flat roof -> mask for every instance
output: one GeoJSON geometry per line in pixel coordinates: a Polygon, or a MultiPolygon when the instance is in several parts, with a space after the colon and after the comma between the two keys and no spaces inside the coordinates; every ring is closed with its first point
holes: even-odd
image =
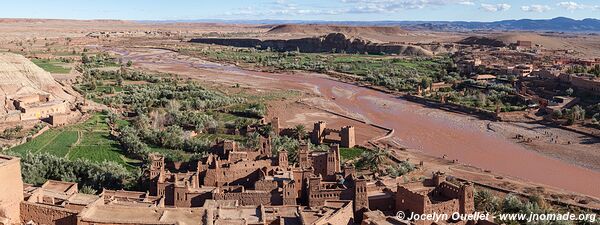
{"type": "Polygon", "coordinates": [[[64,193],[66,192],[74,186],[78,184],[71,182],[67,182],[52,180],[48,180],[47,182],[42,185],[42,187],[44,190],[51,191],[59,193],[64,193]]]}
{"type": "Polygon", "coordinates": [[[83,213],[82,218],[87,221],[104,222],[132,222],[149,223],[156,222],[160,220],[160,214],[156,208],[138,208],[126,207],[104,206],[96,206],[90,208],[83,213]]]}
{"type": "Polygon", "coordinates": [[[249,223],[257,223],[261,221],[263,216],[261,212],[260,207],[253,206],[251,207],[239,207],[225,208],[221,208],[217,209],[217,214],[218,212],[219,219],[230,220],[244,219],[249,223]]]}
{"type": "Polygon", "coordinates": [[[168,208],[146,207],[114,206],[116,205],[99,205],[88,208],[81,213],[82,221],[124,224],[125,223],[148,224],[168,224],[191,225],[198,225],[202,224],[205,211],[203,208],[168,208]]]}
{"type": "Polygon", "coordinates": [[[68,199],[69,203],[72,204],[83,205],[87,205],[92,203],[100,198],[99,196],[95,195],[86,194],[80,193],[76,193],[68,199]]]}
{"type": "Polygon", "coordinates": [[[2,165],[4,163],[11,161],[18,161],[19,159],[20,158],[4,155],[0,155],[0,165],[2,165]]]}

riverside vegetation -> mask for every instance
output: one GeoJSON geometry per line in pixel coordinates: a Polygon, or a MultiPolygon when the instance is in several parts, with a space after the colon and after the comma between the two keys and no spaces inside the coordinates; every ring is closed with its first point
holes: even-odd
{"type": "Polygon", "coordinates": [[[492,111],[499,105],[502,111],[513,111],[522,110],[528,105],[515,97],[515,91],[510,84],[508,76],[505,83],[491,84],[479,83],[459,74],[453,60],[448,56],[439,56],[430,58],[416,57],[411,58],[385,55],[349,54],[327,53],[275,52],[268,50],[259,50],[251,48],[238,48],[197,44],[198,47],[178,48],[180,53],[207,59],[207,60],[235,64],[247,67],[258,67],[264,70],[271,71],[277,70],[284,71],[292,71],[297,70],[324,73],[333,72],[345,74],[373,85],[384,87],[390,90],[414,93],[420,89],[425,90],[431,87],[435,83],[447,83],[453,86],[431,93],[425,93],[425,97],[438,100],[443,95],[448,96],[448,101],[461,105],[492,111]]]}

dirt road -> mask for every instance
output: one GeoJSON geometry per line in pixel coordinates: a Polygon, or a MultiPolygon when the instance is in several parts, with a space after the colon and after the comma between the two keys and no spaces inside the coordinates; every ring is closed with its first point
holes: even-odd
{"type": "Polygon", "coordinates": [[[238,84],[259,89],[295,89],[313,93],[322,96],[321,100],[348,114],[396,130],[392,141],[410,148],[418,149],[427,154],[440,157],[445,156],[450,159],[456,159],[461,163],[492,171],[494,173],[561,188],[570,191],[600,197],[600,172],[578,166],[572,163],[554,158],[532,151],[497,133],[485,129],[487,122],[465,115],[445,112],[429,108],[400,99],[395,96],[334,80],[324,75],[304,73],[264,73],[243,70],[234,66],[217,64],[165,50],[153,49],[135,49],[133,50],[115,50],[127,60],[132,60],[135,66],[165,72],[175,73],[192,78],[230,84],[238,84]]]}

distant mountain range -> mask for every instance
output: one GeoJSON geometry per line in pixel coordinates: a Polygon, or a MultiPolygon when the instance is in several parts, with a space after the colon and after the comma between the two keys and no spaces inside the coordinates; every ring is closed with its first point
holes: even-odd
{"type": "Polygon", "coordinates": [[[183,20],[161,21],[139,21],[142,22],[167,23],[178,22],[187,22],[191,23],[198,22],[223,23],[236,24],[256,24],[265,25],[288,24],[324,24],[347,25],[374,26],[400,26],[404,29],[421,30],[448,31],[465,31],[480,30],[537,31],[564,32],[591,32],[595,33],[600,32],[600,20],[591,18],[579,20],[563,17],[558,17],[551,19],[532,19],[506,20],[490,22],[449,21],[314,21],[292,20],[183,20]]]}
{"type": "Polygon", "coordinates": [[[516,30],[539,31],[572,32],[600,32],[600,20],[596,19],[590,19],[576,20],[564,17],[558,17],[553,19],[545,20],[522,19],[518,20],[507,20],[491,22],[464,22],[460,21],[452,22],[443,22],[445,21],[435,22],[405,23],[406,27],[404,28],[422,29],[446,31],[475,30],[516,30]]]}

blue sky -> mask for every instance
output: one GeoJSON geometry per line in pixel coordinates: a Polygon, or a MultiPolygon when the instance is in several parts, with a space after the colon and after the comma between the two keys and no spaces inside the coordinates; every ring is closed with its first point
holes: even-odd
{"type": "Polygon", "coordinates": [[[0,5],[0,18],[50,18],[73,19],[114,19],[137,20],[171,20],[194,19],[272,19],[295,20],[348,20],[363,21],[386,20],[445,20],[490,21],[508,19],[520,19],[524,18],[541,19],[563,16],[577,19],[588,18],[600,18],[600,0],[217,0],[33,0],[5,0],[0,5]]]}

